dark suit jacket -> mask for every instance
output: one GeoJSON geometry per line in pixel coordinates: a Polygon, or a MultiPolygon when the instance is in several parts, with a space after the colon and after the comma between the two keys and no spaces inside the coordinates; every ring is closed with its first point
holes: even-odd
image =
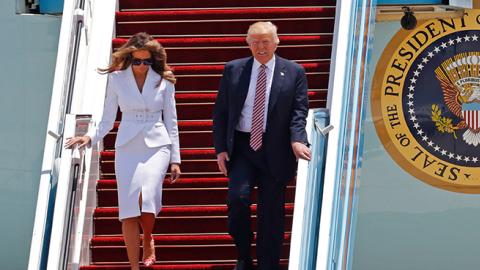
{"type": "MultiPolygon", "coordinates": [[[[300,142],[308,144],[305,128],[308,108],[307,80],[303,67],[293,62],[276,55],[276,60],[268,107],[266,131],[264,135],[263,147],[265,148],[268,168],[273,176],[278,181],[289,181],[295,176],[297,164],[290,142],[300,142]]],[[[213,128],[214,134],[214,143],[216,154],[227,151],[230,157],[233,152],[235,136],[235,129],[248,92],[253,62],[253,56],[228,62],[225,66],[214,110],[214,124],[213,128]]]]}

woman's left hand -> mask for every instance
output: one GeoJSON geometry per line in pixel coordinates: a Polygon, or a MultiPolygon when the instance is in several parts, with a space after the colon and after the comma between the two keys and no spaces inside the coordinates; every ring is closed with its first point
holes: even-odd
{"type": "Polygon", "coordinates": [[[174,163],[170,165],[171,174],[171,178],[170,183],[173,183],[179,179],[181,174],[180,165],[175,163],[174,163]]]}

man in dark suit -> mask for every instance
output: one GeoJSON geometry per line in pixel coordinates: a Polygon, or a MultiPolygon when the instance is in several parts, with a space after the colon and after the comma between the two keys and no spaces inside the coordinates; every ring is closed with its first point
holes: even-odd
{"type": "Polygon", "coordinates": [[[257,219],[257,261],[259,270],[279,270],[280,255],[284,236],[284,209],[286,184],[295,177],[298,158],[309,160],[311,154],[305,129],[308,108],[307,81],[304,69],[299,65],[274,54],[279,42],[276,26],[269,22],[258,22],[250,26],[246,39],[253,56],[228,62],[225,66],[214,110],[214,142],[219,170],[229,177],[228,203],[228,229],[235,242],[238,252],[236,270],[253,269],[250,248],[254,237],[251,228],[251,193],[254,187],[258,186],[257,219]]]}

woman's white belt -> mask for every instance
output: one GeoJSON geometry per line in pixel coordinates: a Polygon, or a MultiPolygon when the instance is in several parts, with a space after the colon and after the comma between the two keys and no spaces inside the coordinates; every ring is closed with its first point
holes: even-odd
{"type": "Polygon", "coordinates": [[[146,122],[153,122],[162,121],[162,111],[156,112],[136,111],[131,111],[129,112],[122,112],[122,121],[146,122]]]}

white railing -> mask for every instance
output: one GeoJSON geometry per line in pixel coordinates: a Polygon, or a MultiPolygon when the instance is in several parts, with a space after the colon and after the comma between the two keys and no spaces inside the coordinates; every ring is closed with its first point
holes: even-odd
{"type": "MultiPolygon", "coordinates": [[[[305,196],[307,189],[307,184],[309,168],[308,161],[300,159],[298,163],[295,193],[294,215],[293,216],[289,260],[289,270],[301,270],[301,258],[302,236],[304,233],[304,226],[303,222],[305,213],[304,208],[307,203],[305,196]]],[[[311,141],[312,137],[312,131],[313,115],[312,110],[309,110],[306,129],[309,140],[313,145],[316,142],[311,141]]]]}
{"type": "Polygon", "coordinates": [[[337,127],[329,133],[329,143],[327,148],[322,206],[316,269],[323,270],[349,269],[350,251],[353,237],[350,230],[355,210],[353,203],[355,199],[355,190],[356,168],[359,164],[358,160],[358,151],[361,151],[358,143],[362,120],[361,113],[366,74],[365,70],[369,47],[368,45],[370,29],[375,17],[375,0],[343,0],[337,2],[332,56],[333,60],[330,69],[329,92],[327,102],[327,107],[330,112],[330,124],[337,127]]]}
{"type": "Polygon", "coordinates": [[[91,150],[87,150],[84,159],[83,168],[77,188],[77,195],[75,203],[73,207],[74,211],[70,236],[69,255],[67,269],[77,270],[82,266],[89,265],[91,261],[90,254],[90,249],[89,242],[93,234],[93,213],[97,204],[96,199],[96,183],[99,178],[99,154],[97,146],[92,146],[91,150]]]}
{"type": "Polygon", "coordinates": [[[55,72],[47,131],[45,143],[43,160],[37,202],[34,225],[31,244],[28,269],[31,270],[41,269],[45,267],[48,250],[48,245],[50,233],[50,229],[47,225],[51,222],[50,199],[50,195],[53,194],[52,189],[56,183],[59,159],[59,152],[61,152],[61,136],[63,132],[63,121],[66,103],[65,98],[65,93],[68,89],[69,72],[71,63],[70,60],[74,45],[71,41],[74,39],[76,24],[76,20],[73,15],[76,5],[76,0],[64,0],[64,10],[60,33],[55,72]]]}
{"type": "MultiPolygon", "coordinates": [[[[344,152],[343,146],[345,129],[344,130],[346,100],[347,92],[346,72],[351,59],[351,40],[352,30],[351,23],[354,10],[353,3],[356,0],[344,0],[337,1],[335,19],[334,39],[332,46],[332,52],[330,70],[327,104],[330,114],[329,122],[333,126],[337,127],[329,133],[329,143],[326,151],[323,190],[321,201],[320,219],[321,223],[318,229],[318,239],[316,261],[314,269],[319,270],[324,270],[331,269],[333,255],[332,250],[335,234],[337,215],[336,208],[338,204],[337,190],[341,175],[341,162],[344,152]]],[[[300,243],[294,243],[292,235],[292,248],[297,254],[291,254],[289,260],[294,260],[291,270],[300,270],[302,258],[300,254],[300,243]]],[[[301,166],[307,166],[301,163],[299,165],[299,175],[307,170],[301,166]]],[[[303,199],[299,198],[299,203],[304,203],[303,199]]],[[[300,226],[295,224],[295,219],[293,226],[300,226]]],[[[301,241],[301,238],[294,240],[301,241]]],[[[297,189],[299,184],[297,181],[297,189]]]]}
{"type": "Polygon", "coordinates": [[[336,127],[329,132],[323,181],[323,188],[320,201],[309,201],[313,191],[309,189],[313,179],[321,181],[322,177],[315,174],[304,162],[300,162],[297,183],[290,263],[290,269],[294,270],[313,269],[320,270],[349,269],[349,252],[353,237],[349,229],[354,217],[355,175],[353,171],[357,165],[358,151],[358,141],[361,122],[361,106],[362,102],[365,72],[361,72],[364,67],[367,57],[369,27],[374,18],[371,0],[343,0],[337,1],[332,58],[327,105],[330,115],[329,124],[336,127]],[[319,213],[315,210],[317,206],[321,206],[319,213]],[[309,175],[305,178],[307,171],[309,175]],[[318,227],[316,222],[320,223],[318,227]]]}
{"type": "MultiPolygon", "coordinates": [[[[87,2],[88,6],[83,14],[85,21],[85,27],[82,33],[82,40],[79,51],[78,72],[76,78],[75,89],[72,99],[71,114],[88,114],[94,117],[92,124],[100,117],[103,107],[107,82],[107,76],[98,73],[96,68],[105,67],[109,64],[112,50],[112,39],[114,35],[115,15],[118,0],[92,0],[87,2]]],[[[68,260],[68,269],[74,270],[91,263],[89,241],[93,234],[93,212],[96,206],[96,182],[99,178],[99,148],[93,145],[91,155],[85,155],[85,171],[83,177],[82,193],[77,204],[73,222],[75,229],[71,235],[75,239],[70,242],[70,256],[68,260]]]]}
{"type": "MultiPolygon", "coordinates": [[[[309,270],[314,269],[316,261],[318,241],[318,231],[320,224],[320,213],[323,189],[323,177],[327,134],[333,127],[328,124],[328,111],[324,109],[309,110],[306,128],[312,151],[312,156],[311,161],[299,160],[295,196],[295,205],[292,228],[292,233],[290,246],[289,269],[294,270],[309,270]]],[[[321,226],[329,226],[329,224],[323,225],[321,226]]]]}
{"type": "MultiPolygon", "coordinates": [[[[52,226],[52,232],[49,245],[49,253],[47,265],[47,269],[66,269],[66,267],[70,251],[70,242],[76,242],[75,234],[71,235],[76,229],[75,223],[72,222],[78,212],[77,206],[79,199],[83,192],[83,179],[85,168],[84,155],[84,151],[77,148],[73,149],[64,149],[60,158],[60,169],[58,173],[58,178],[54,208],[54,212],[52,226]]],[[[67,138],[83,134],[87,131],[90,117],[81,118],[77,120],[75,115],[66,115],[65,122],[64,137],[67,138]]],[[[91,150],[87,149],[89,155],[91,150]]]]}
{"type": "MultiPolygon", "coordinates": [[[[117,0],[65,0],[60,33],[55,73],[44,153],[30,253],[28,270],[46,269],[48,263],[68,257],[68,269],[75,269],[89,262],[88,250],[83,248],[89,240],[82,241],[78,239],[87,239],[92,234],[92,213],[95,200],[94,187],[94,182],[98,177],[98,151],[86,151],[84,173],[85,178],[81,186],[82,193],[77,194],[74,204],[74,210],[73,220],[66,216],[53,220],[53,209],[66,213],[70,212],[72,205],[68,206],[65,200],[68,196],[69,188],[65,188],[66,183],[56,181],[68,174],[72,161],[63,160],[71,158],[71,153],[63,148],[66,124],[66,114],[71,113],[82,115],[99,115],[103,107],[107,77],[97,73],[96,68],[108,66],[111,53],[111,41],[114,33],[114,19],[117,0]],[[75,238],[68,240],[58,236],[66,233],[75,238]],[[69,234],[63,230],[70,230],[69,234]],[[68,244],[68,251],[64,246],[68,244]]],[[[61,269],[66,266],[63,260],[58,264],[60,268],[54,268],[48,267],[48,269],[61,269]]]]}

